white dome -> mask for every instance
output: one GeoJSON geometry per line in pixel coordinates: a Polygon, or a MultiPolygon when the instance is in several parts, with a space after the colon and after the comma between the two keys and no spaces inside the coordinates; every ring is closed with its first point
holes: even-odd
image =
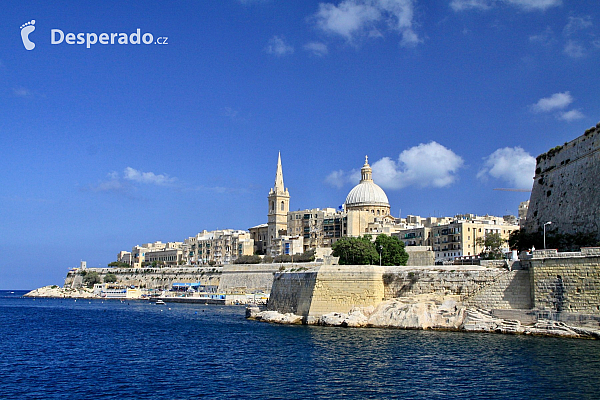
{"type": "Polygon", "coordinates": [[[381,187],[380,187],[372,181],[363,181],[355,186],[349,193],[345,201],[346,207],[369,206],[382,206],[389,207],[389,202],[387,196],[381,187]]]}

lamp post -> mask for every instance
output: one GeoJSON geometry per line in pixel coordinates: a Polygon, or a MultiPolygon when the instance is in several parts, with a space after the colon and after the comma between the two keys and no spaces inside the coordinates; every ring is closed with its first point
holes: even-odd
{"type": "Polygon", "coordinates": [[[543,243],[544,251],[546,248],[546,226],[552,224],[552,223],[553,222],[549,221],[543,224],[543,243]]]}
{"type": "Polygon", "coordinates": [[[380,250],[380,268],[382,265],[382,252],[383,246],[381,245],[379,246],[380,250]]]}

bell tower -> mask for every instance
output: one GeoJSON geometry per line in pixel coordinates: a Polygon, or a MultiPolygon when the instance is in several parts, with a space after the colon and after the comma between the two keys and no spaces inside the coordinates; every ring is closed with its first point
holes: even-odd
{"type": "Polygon", "coordinates": [[[267,249],[267,254],[271,255],[275,250],[273,246],[274,239],[286,234],[287,232],[287,215],[289,211],[289,202],[290,196],[288,190],[284,186],[281,159],[280,153],[279,153],[274,187],[270,189],[268,197],[268,226],[267,249]]]}

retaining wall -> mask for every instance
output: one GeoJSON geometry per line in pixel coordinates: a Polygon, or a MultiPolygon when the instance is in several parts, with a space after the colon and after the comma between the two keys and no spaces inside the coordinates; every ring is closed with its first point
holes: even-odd
{"type": "Polygon", "coordinates": [[[531,272],[531,283],[533,299],[533,307],[542,310],[547,310],[561,313],[576,313],[600,315],[600,248],[583,248],[581,252],[559,253],[555,250],[546,250],[536,251],[524,262],[528,264],[531,272]]]}

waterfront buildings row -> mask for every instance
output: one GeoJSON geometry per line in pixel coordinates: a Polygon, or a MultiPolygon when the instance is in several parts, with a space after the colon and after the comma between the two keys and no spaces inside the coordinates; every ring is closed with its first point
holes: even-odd
{"type": "Polygon", "coordinates": [[[527,210],[527,201],[519,206],[519,218],[512,216],[497,217],[468,214],[451,217],[423,217],[409,215],[405,218],[395,218],[390,213],[390,206],[386,193],[373,181],[372,172],[367,156],[361,170],[361,181],[349,192],[343,205],[337,208],[315,208],[290,212],[290,193],[284,185],[281,157],[279,153],[274,184],[267,196],[268,204],[267,223],[254,226],[247,231],[230,229],[201,232],[180,242],[157,242],[134,246],[131,252],[122,251],[117,259],[138,268],[149,263],[172,265],[188,264],[193,265],[216,265],[231,264],[241,256],[256,254],[272,256],[300,254],[308,250],[317,250],[317,254],[328,254],[333,244],[343,237],[356,237],[370,234],[375,238],[378,234],[396,235],[407,247],[414,246],[433,253],[436,262],[447,262],[459,258],[473,257],[484,251],[478,239],[495,232],[506,240],[513,231],[519,229],[519,220],[523,220],[527,210]]]}

